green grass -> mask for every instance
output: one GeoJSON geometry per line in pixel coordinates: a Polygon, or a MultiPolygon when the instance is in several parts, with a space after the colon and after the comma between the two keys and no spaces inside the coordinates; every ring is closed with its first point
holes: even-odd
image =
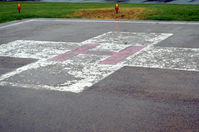
{"type": "MultiPolygon", "coordinates": [[[[87,9],[108,8],[114,8],[114,4],[112,3],[62,3],[40,2],[0,2],[0,23],[27,18],[74,18],[73,13],[83,9],[85,10],[87,9]],[[19,3],[22,5],[22,9],[20,15],[17,11],[17,4],[19,3]]],[[[125,8],[142,7],[147,8],[156,12],[156,13],[151,14],[147,14],[147,17],[141,19],[150,20],[168,20],[189,21],[199,21],[199,5],[181,5],[159,4],[137,4],[121,3],[119,8],[125,8]]],[[[79,19],[82,16],[78,16],[79,19]]]]}

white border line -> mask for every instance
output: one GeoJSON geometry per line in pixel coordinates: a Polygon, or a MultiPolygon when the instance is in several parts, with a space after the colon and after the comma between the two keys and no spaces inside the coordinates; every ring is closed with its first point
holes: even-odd
{"type": "Polygon", "coordinates": [[[123,23],[138,24],[172,24],[170,25],[175,24],[176,24],[183,25],[181,24],[194,25],[199,25],[199,22],[188,22],[172,21],[149,21],[145,20],[147,21],[137,20],[101,20],[89,19],[91,20],[87,19],[65,19],[67,20],[61,19],[44,19],[40,18],[42,19],[33,19],[33,21],[55,21],[60,22],[58,21],[63,22],[80,22],[84,23],[82,22],[89,23],[113,23],[118,22],[123,23]]]}
{"type": "Polygon", "coordinates": [[[30,22],[35,20],[32,19],[30,20],[28,20],[15,23],[3,26],[0,27],[0,29],[9,27],[14,26],[25,23],[30,22]]]}
{"type": "Polygon", "coordinates": [[[14,26],[25,23],[35,21],[33,22],[40,21],[48,21],[65,22],[73,22],[90,23],[114,23],[116,22],[130,24],[160,24],[177,25],[199,25],[199,22],[180,22],[180,21],[178,22],[174,21],[176,22],[170,21],[171,22],[165,21],[146,21],[132,20],[130,21],[126,20],[128,21],[122,20],[96,20],[90,19],[92,20],[84,19],[64,19],[66,20],[62,19],[44,19],[40,18],[42,19],[33,19],[24,21],[11,24],[3,26],[0,27],[0,29],[6,28],[9,27],[14,26]]]}

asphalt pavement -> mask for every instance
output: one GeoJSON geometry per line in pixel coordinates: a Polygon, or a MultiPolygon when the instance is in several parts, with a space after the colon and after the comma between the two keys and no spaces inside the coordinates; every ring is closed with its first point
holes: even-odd
{"type": "Polygon", "coordinates": [[[23,20],[0,24],[0,131],[5,132],[20,132],[24,131],[43,132],[65,131],[72,132],[135,132],[139,131],[148,132],[174,132],[178,131],[185,132],[190,131],[195,132],[199,132],[199,22],[138,21],[106,20],[62,19],[26,19],[23,20]]]}

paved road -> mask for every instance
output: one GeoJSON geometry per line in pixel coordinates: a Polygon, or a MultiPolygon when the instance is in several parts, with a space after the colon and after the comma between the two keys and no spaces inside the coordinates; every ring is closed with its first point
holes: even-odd
{"type": "Polygon", "coordinates": [[[153,131],[191,131],[195,132],[199,131],[199,32],[199,23],[195,22],[168,22],[146,21],[122,21],[100,20],[46,19],[26,19],[28,20],[17,21],[6,23],[0,25],[0,131],[62,131],[79,131],[83,132],[94,131],[153,131]]]}

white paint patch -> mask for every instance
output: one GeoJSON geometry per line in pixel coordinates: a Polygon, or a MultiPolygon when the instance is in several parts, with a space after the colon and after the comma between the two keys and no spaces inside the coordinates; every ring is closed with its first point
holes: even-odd
{"type": "Polygon", "coordinates": [[[154,46],[150,47],[146,50],[144,50],[140,53],[135,56],[137,57],[132,57],[132,56],[126,59],[128,60],[124,62],[124,63],[129,66],[143,67],[158,68],[166,69],[179,70],[195,71],[199,71],[199,49],[189,48],[184,48],[166,47],[152,47],[154,46]]]}
{"type": "Polygon", "coordinates": [[[58,42],[44,41],[40,41],[22,40],[16,40],[18,41],[11,42],[7,44],[2,44],[0,50],[0,56],[8,56],[22,58],[27,58],[42,59],[48,59],[59,54],[65,53],[65,52],[76,48],[82,45],[81,43],[67,42],[58,42]]]}
{"type": "Polygon", "coordinates": [[[89,87],[126,65],[134,65],[133,62],[136,56],[145,52],[150,51],[154,45],[172,35],[168,33],[141,33],[113,32],[109,32],[96,37],[85,41],[81,43],[61,42],[37,41],[30,41],[20,40],[9,43],[8,44],[0,45],[0,56],[6,56],[24,58],[31,58],[38,59],[38,61],[34,63],[21,67],[12,72],[5,74],[0,77],[0,85],[7,85],[23,87],[32,88],[36,88],[41,89],[41,88],[54,90],[67,91],[78,93],[82,91],[87,87],[89,87]],[[88,50],[97,52],[104,51],[118,52],[130,46],[145,46],[146,48],[132,55],[126,59],[114,65],[110,65],[98,64],[102,61],[110,57],[110,55],[84,54],[80,54],[73,57],[64,61],[53,61],[49,59],[64,53],[75,49],[89,43],[100,45],[95,48],[88,50]]]}

